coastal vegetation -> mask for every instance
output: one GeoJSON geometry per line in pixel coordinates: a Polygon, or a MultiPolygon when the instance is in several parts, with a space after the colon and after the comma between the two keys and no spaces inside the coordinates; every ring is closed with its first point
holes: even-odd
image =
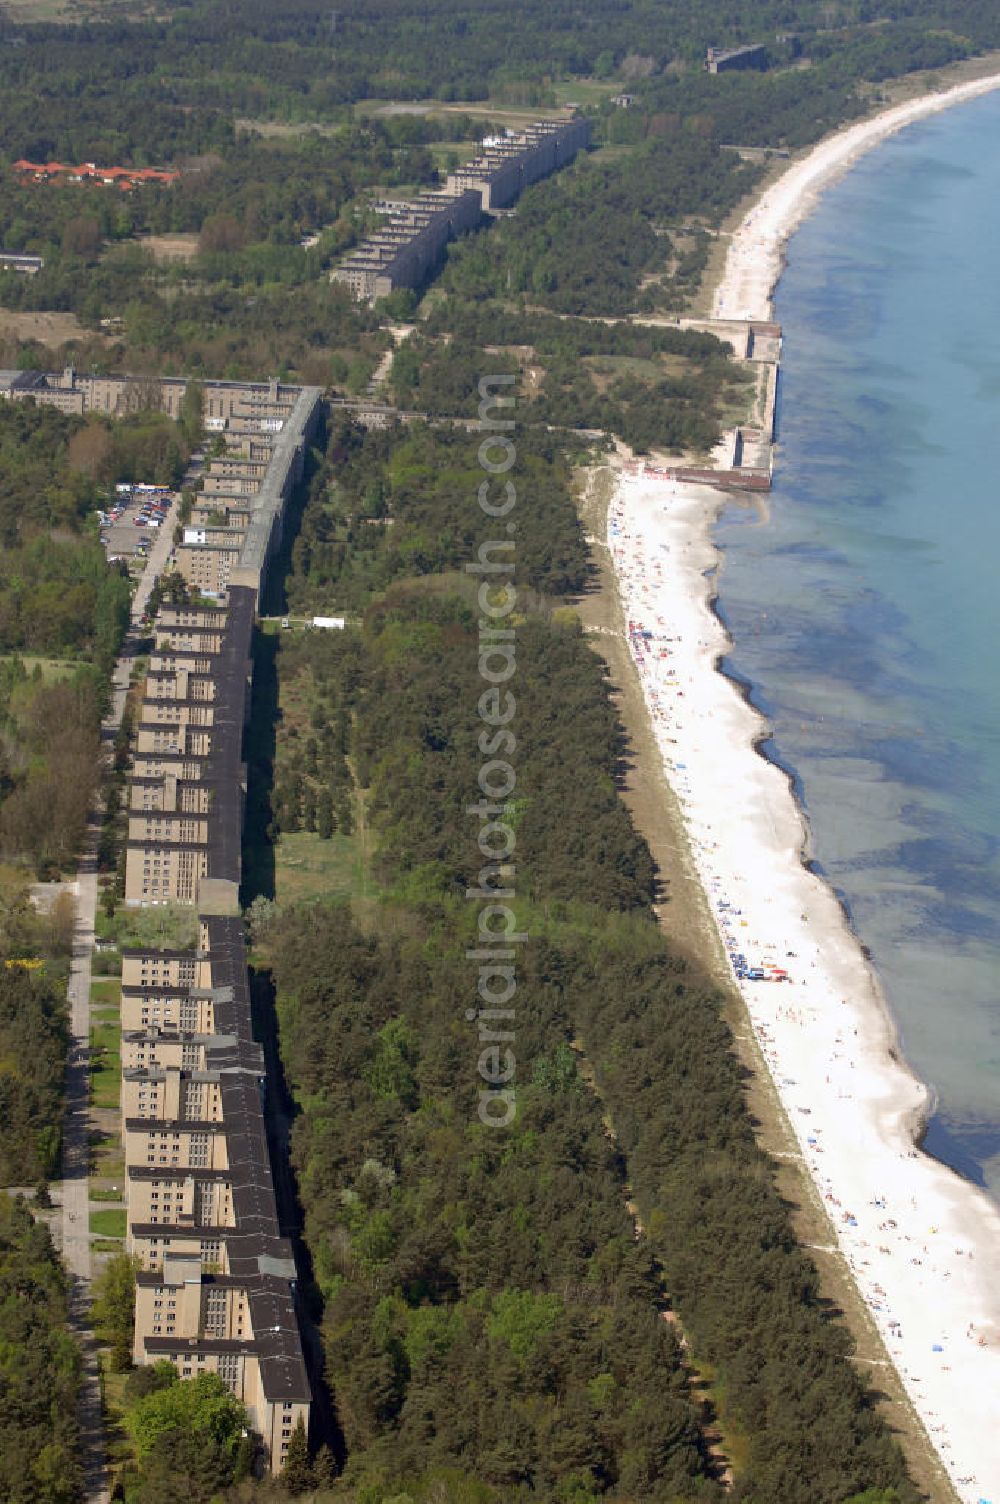
{"type": "Polygon", "coordinates": [[[678,306],[688,288],[685,257],[676,256],[676,272],[640,301],[637,290],[646,273],[662,270],[676,255],[669,227],[694,217],[713,226],[742,199],[758,176],[758,168],[719,156],[716,127],[709,133],[687,131],[679,117],[671,128],[645,121],[631,129],[633,140],[626,150],[600,154],[526,192],[515,215],[498,225],[495,233],[468,238],[453,248],[446,286],[468,298],[523,296],[527,302],[563,314],[608,316],[632,312],[640,302],[649,308],[678,306]],[[573,255],[566,254],[569,236],[573,243],[573,255]]]}
{"type": "MultiPolygon", "coordinates": [[[[292,553],[292,569],[286,585],[290,607],[297,613],[334,605],[354,610],[398,577],[462,569],[477,541],[481,515],[468,504],[481,478],[474,451],[464,430],[415,425],[367,432],[354,425],[347,416],[332,415],[323,460],[316,469],[292,553]]],[[[537,428],[525,433],[518,453],[532,484],[533,506],[520,525],[519,554],[525,586],[556,594],[582,589],[589,574],[586,546],[575,514],[566,501],[571,456],[583,454],[583,446],[537,428]]]]}
{"type": "MultiPolygon", "coordinates": [[[[84,331],[57,355],[95,366],[253,377],[274,369],[354,393],[362,392],[385,342],[377,318],[328,282],[329,267],[373,224],[372,200],[436,185],[487,134],[530,111],[576,100],[594,119],[595,154],[526,194],[515,216],[455,247],[446,283],[465,300],[494,299],[576,316],[680,312],[696,292],[719,224],[751,187],[761,169],[730,147],[796,148],[865,110],[874,88],[915,70],[937,68],[1000,43],[1000,21],[986,0],[906,0],[885,13],[868,4],[733,5],[725,10],[600,0],[581,18],[562,5],[519,4],[513,27],[476,6],[432,1],[417,21],[403,0],[383,0],[374,11],[334,10],[311,0],[273,14],[257,0],[224,22],[206,0],[96,25],[12,25],[0,66],[0,245],[41,254],[46,264],[34,278],[0,272],[0,306],[73,313],[84,331]],[[54,160],[178,168],[179,180],[120,193],[94,185],[34,183],[10,164],[54,160]],[[702,68],[705,45],[765,42],[767,70],[708,75],[702,68]],[[175,260],[157,254],[157,237],[192,239],[175,260]],[[211,66],[217,46],[225,46],[226,69],[211,66]]],[[[46,364],[46,352],[23,335],[8,341],[8,363],[46,364]]]]}
{"type": "MultiPolygon", "coordinates": [[[[850,1359],[851,1339],[820,1296],[815,1268],[796,1242],[769,1163],[757,1148],[718,992],[698,967],[671,954],[654,920],[659,875],[617,792],[625,746],[606,680],[569,604],[580,587],[545,550],[545,537],[578,537],[566,458],[553,453],[541,553],[530,557],[516,629],[517,860],[504,870],[527,941],[518,953],[516,1014],[517,1120],[501,1134],[476,1116],[478,1037],[466,1014],[475,997],[475,915],[464,896],[483,864],[467,809],[476,748],[478,608],[459,553],[402,551],[398,568],[370,571],[368,532],[393,539],[417,493],[425,539],[452,538],[455,501],[448,475],[475,457],[475,438],[461,431],[391,430],[365,435],[346,426],[330,435],[349,512],[365,496],[387,526],[344,534],[330,600],[349,600],[357,622],[340,633],[294,632],[271,639],[282,717],[275,722],[270,832],[280,865],[286,833],[357,842],[362,818],[373,880],[338,903],[256,903],[251,910],[256,961],[274,977],[282,1061],[297,1107],[291,1142],[331,1386],[347,1459],[335,1496],[370,1500],[421,1496],[447,1472],[451,1498],[721,1498],[720,1467],[733,1468],[732,1498],[838,1504],[860,1495],[917,1503],[901,1457],[850,1359]],[[680,1331],[707,1381],[712,1422],[694,1401],[680,1331]],[[420,492],[418,459],[445,482],[420,492]]],[[[311,514],[329,511],[331,475],[320,469],[292,553],[288,600],[307,599],[314,586],[311,514]]],[[[479,545],[473,477],[466,477],[467,559],[479,545]]],[[[518,437],[528,463],[537,463],[539,436],[527,425],[518,437]]]]}
{"type": "MultiPolygon", "coordinates": [[[[596,429],[636,448],[707,451],[745,394],[727,347],[708,334],[613,320],[672,319],[696,298],[721,225],[761,175],[742,149],[794,150],[860,113],[885,81],[1000,45],[1000,19],[989,0],[898,0],[890,15],[870,3],[661,3],[517,4],[512,12],[445,0],[348,5],[170,0],[97,25],[4,24],[0,62],[0,243],[45,257],[37,277],[0,273],[0,306],[17,314],[72,313],[84,333],[56,351],[20,333],[1,339],[3,364],[301,379],[360,396],[389,347],[394,314],[418,321],[387,378],[394,400],[431,421],[366,433],[335,415],[319,448],[289,557],[288,609],[346,614],[345,633],[283,635],[269,645],[274,697],[255,700],[251,843],[310,842],[338,855],[337,881],[273,906],[267,864],[247,865],[265,902],[250,910],[256,962],[275,985],[281,1059],[295,1101],[291,1148],[345,1471],[339,1481],[297,1434],[284,1481],[255,1483],[242,1410],[210,1376],[182,1385],[163,1365],[128,1376],[122,1410],[137,1460],[123,1481],[130,1504],[300,1495],[376,1504],[400,1499],[581,1504],[604,1497],[744,1504],[917,1504],[906,1470],[756,1144],[720,996],[699,964],[673,955],[654,921],[660,876],[619,795],[626,746],[606,681],[572,610],[592,571],[570,493],[596,429]],[[480,1040],[467,1018],[474,921],[464,894],[481,863],[466,808],[474,795],[477,609],[464,569],[482,541],[475,442],[461,426],[486,365],[519,379],[519,518],[517,904],[525,935],[516,1021],[518,1117],[505,1135],[478,1121],[480,1040]],[[328,281],[332,264],[374,224],[372,200],[436,185],[484,133],[578,95],[593,118],[595,151],[524,196],[516,215],[453,247],[439,288],[371,310],[328,281]],[[32,182],[9,169],[19,158],[176,165],[179,182],[129,192],[32,182]],[[705,45],[766,40],[768,72],[710,76],[701,69],[705,45]],[[184,236],[183,254],[166,260],[161,239],[184,236]]],[[[72,863],[92,798],[106,677],[127,618],[128,581],[106,565],[89,516],[115,478],[178,479],[191,436],[148,412],[116,425],[11,403],[0,411],[0,853],[45,877],[72,863]]],[[[0,1201],[0,1494],[20,1504],[68,1504],[80,1494],[74,1411],[78,1357],[66,1333],[66,1290],[49,1239],[21,1202],[0,1201]]],[[[46,930],[21,892],[4,906],[0,955],[0,1175],[12,1182],[54,1173],[65,1049],[65,913],[46,930]]],[[[126,1366],[125,1269],[118,1263],[105,1293],[106,1326],[126,1366]]]]}
{"type": "Polygon", "coordinates": [[[454,296],[435,306],[417,332],[398,348],[392,367],[393,390],[400,407],[450,418],[461,413],[484,368],[517,370],[527,399],[523,412],[534,428],[579,429],[615,435],[635,449],[707,452],[718,441],[727,404],[740,403],[746,379],[731,359],[731,347],[710,333],[579,318],[565,319],[535,311],[515,311],[506,303],[493,300],[470,301],[454,296]]]}

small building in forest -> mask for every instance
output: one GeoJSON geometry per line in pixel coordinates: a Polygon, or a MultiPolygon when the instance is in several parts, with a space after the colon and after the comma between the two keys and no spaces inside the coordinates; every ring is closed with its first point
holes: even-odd
{"type": "Polygon", "coordinates": [[[707,48],[705,67],[708,72],[715,73],[752,69],[763,71],[767,69],[767,49],[762,43],[734,48],[726,49],[711,47],[707,48]]]}

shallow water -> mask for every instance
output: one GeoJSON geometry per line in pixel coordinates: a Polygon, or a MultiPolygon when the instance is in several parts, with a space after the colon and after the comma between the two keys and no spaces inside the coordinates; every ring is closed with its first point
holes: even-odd
{"type": "Polygon", "coordinates": [[[908,1061],[938,1093],[927,1148],[1000,1197],[1000,666],[1000,219],[1000,99],[994,94],[915,125],[880,146],[829,192],[791,241],[775,305],[785,335],[779,404],[779,459],[766,524],[754,507],[729,506],[715,533],[724,554],[718,607],[736,642],[727,666],[751,682],[753,699],[775,726],[769,752],[796,776],[812,829],[813,857],[842,897],[882,979],[908,1061]]]}

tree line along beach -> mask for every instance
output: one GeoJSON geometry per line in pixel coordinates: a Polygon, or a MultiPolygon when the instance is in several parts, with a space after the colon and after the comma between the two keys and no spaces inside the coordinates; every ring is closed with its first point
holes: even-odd
{"type": "MultiPolygon", "coordinates": [[[[711,532],[723,500],[721,492],[618,457],[606,531],[629,648],[664,771],[679,807],[690,858],[778,1096],[845,1260],[933,1447],[962,1501],[1000,1497],[1000,1437],[994,1424],[1000,1381],[1000,1300],[990,1282],[1000,1253],[1000,1214],[993,1200],[914,1147],[931,1095],[902,1062],[880,986],[832,891],[803,862],[809,835],[785,774],[755,751],[768,726],[717,668],[730,643],[710,601],[718,559],[711,532]]],[[[839,132],[800,158],[766,188],[735,229],[712,309],[716,318],[768,321],[786,239],[823,192],[865,152],[912,122],[1000,87],[1000,76],[988,76],[907,102],[839,132]]]]}

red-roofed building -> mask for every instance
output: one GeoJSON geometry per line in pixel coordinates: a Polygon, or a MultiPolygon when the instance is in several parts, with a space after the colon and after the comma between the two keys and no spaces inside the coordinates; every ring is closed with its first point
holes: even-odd
{"type": "Polygon", "coordinates": [[[126,191],[135,186],[146,183],[173,183],[181,174],[172,170],[145,168],[128,168],[120,166],[100,167],[92,161],[76,165],[67,165],[56,161],[40,164],[20,159],[12,164],[12,170],[19,174],[23,183],[30,179],[40,182],[61,178],[74,183],[97,183],[105,185],[116,185],[126,191]]]}

